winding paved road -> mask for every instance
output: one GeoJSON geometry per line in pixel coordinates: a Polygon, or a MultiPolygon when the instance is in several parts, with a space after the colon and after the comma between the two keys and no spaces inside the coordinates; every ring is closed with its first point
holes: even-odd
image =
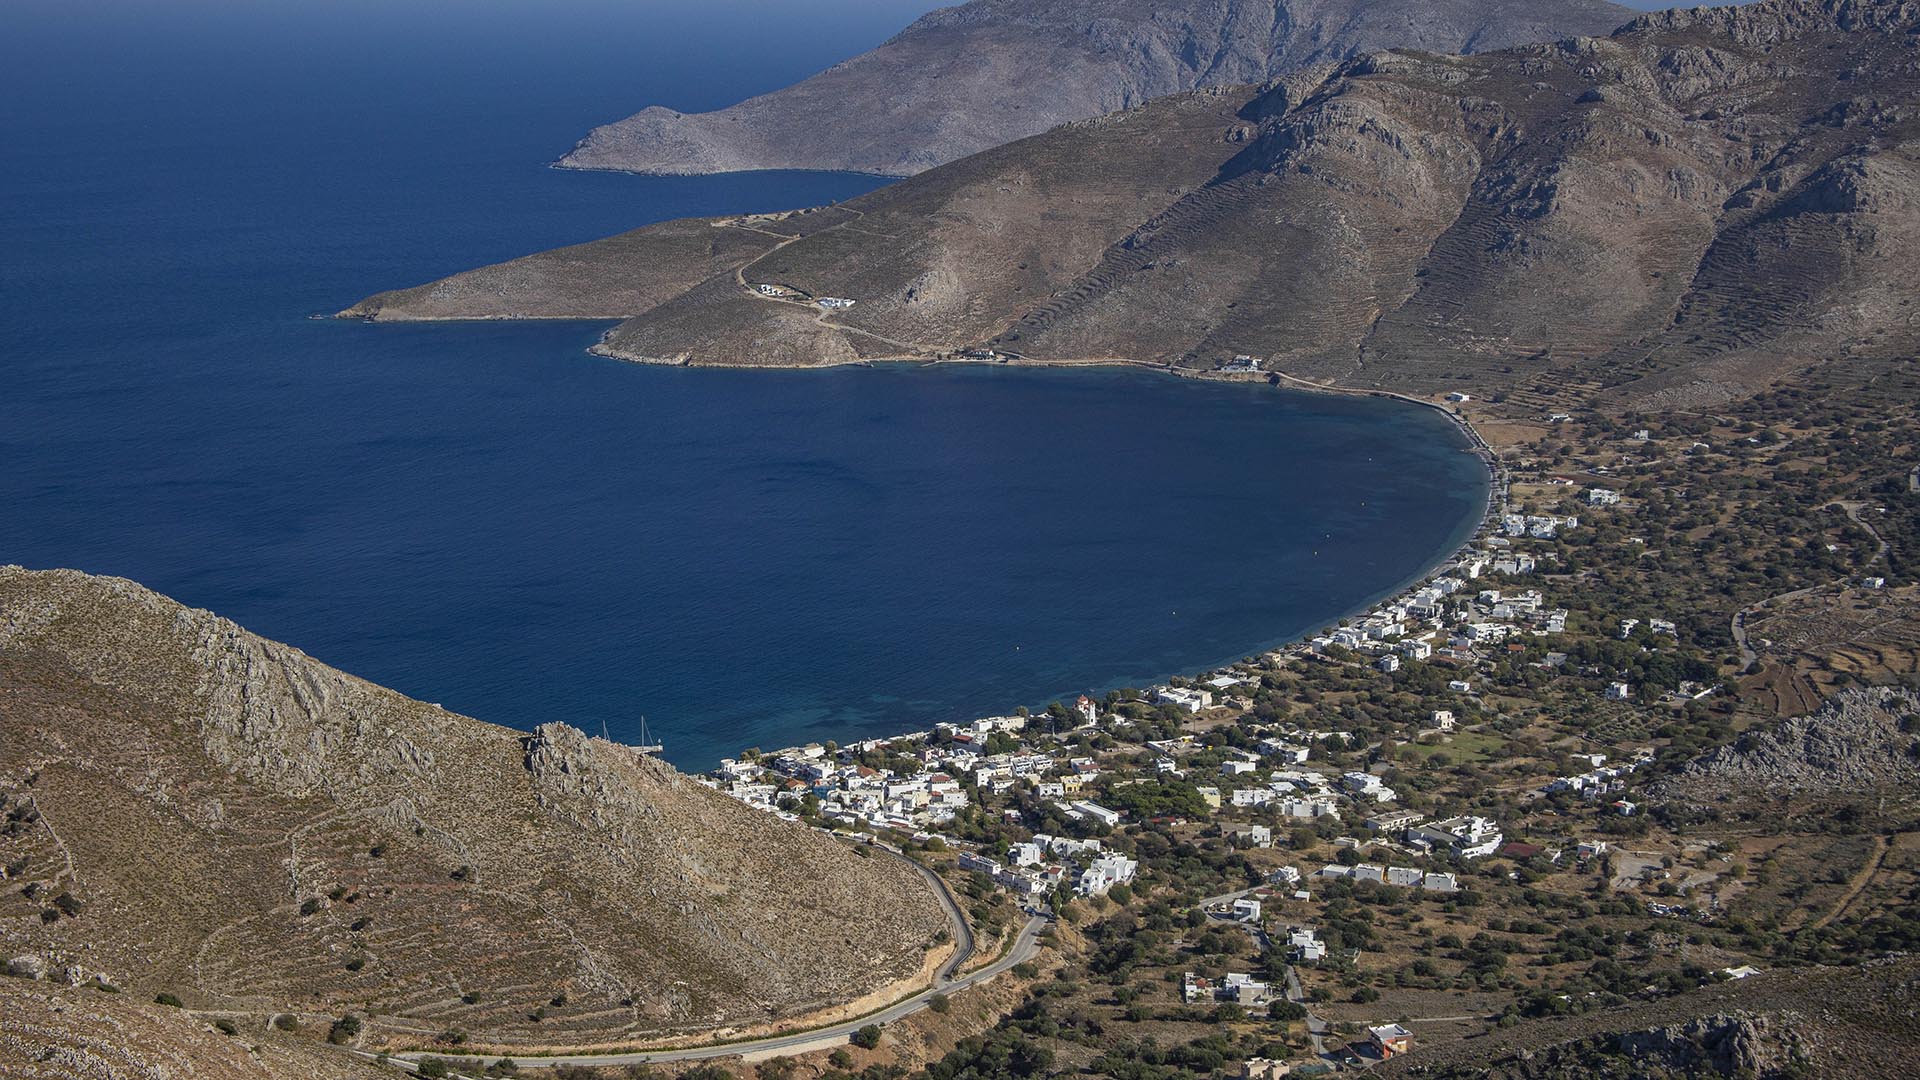
{"type": "MultiPolygon", "coordinates": [[[[1011,947],[1000,958],[970,973],[955,975],[974,952],[974,937],[947,883],[926,866],[887,846],[876,844],[875,848],[910,864],[928,880],[948,913],[958,948],[937,974],[932,985],[881,1010],[838,1024],[756,1039],[684,1048],[648,1051],[521,1056],[515,1060],[544,1067],[559,1065],[606,1066],[681,1062],[739,1056],[756,1059],[783,1054],[797,1053],[845,1044],[854,1032],[869,1024],[888,1025],[928,1007],[934,997],[956,992],[998,977],[1038,953],[1038,935],[1052,922],[1049,915],[1036,912],[1020,930],[1011,947]]],[[[422,1058],[439,1057],[461,1068],[478,1069],[501,1059],[496,1056],[472,1056],[424,1052],[391,1055],[391,1063],[410,1069],[422,1058]]]]}

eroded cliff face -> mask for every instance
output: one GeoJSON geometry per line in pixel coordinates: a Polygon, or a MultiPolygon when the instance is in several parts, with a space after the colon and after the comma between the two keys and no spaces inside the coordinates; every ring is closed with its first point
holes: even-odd
{"type": "Polygon", "coordinates": [[[385,1025],[463,1029],[478,1041],[578,1044],[760,1022],[850,1000],[917,973],[948,922],[919,874],[891,859],[864,859],[836,840],[749,809],[634,751],[552,723],[529,735],[448,713],[331,669],[300,652],[121,580],[0,567],[0,806],[11,824],[0,837],[0,921],[13,959],[70,983],[102,978],[148,996],[167,990],[194,1004],[251,1011],[371,1009],[376,1042],[385,1025]]]}
{"type": "Polygon", "coordinates": [[[1631,18],[1631,11],[1603,0],[1548,0],[1544,2],[1439,0],[1384,4],[1353,0],[1189,0],[1174,4],[1124,0],[1047,3],[1030,0],[975,0],[930,13],[878,48],[795,85],[712,113],[686,114],[656,106],[594,130],[560,161],[565,167],[679,174],[793,168],[908,175],[1072,121],[1129,108],[1154,98],[1197,88],[1252,84],[1312,65],[1378,49],[1402,47],[1442,52],[1474,52],[1571,35],[1603,33],[1631,18]]]}
{"type": "MultiPolygon", "coordinates": [[[[700,233],[681,222],[570,250],[538,272],[556,310],[607,281],[643,281],[672,298],[631,310],[598,351],[627,359],[699,365],[822,364],[983,348],[1049,362],[1124,359],[1206,371],[1243,352],[1310,379],[1424,394],[1459,388],[1506,392],[1545,409],[1550,395],[1663,408],[1700,407],[1749,393],[1807,365],[1902,354],[1920,345],[1911,267],[1920,259],[1920,19],[1911,0],[1767,0],[1742,7],[1645,16],[1609,35],[1465,56],[1389,51],[1332,63],[1258,87],[1195,91],[1054,130],[948,164],[847,203],[775,222],[710,219],[706,230],[761,236],[766,251],[699,280],[658,274],[635,250],[684,246],[700,233]],[[790,285],[799,300],[768,299],[748,285],[790,285]],[[805,299],[851,297],[855,307],[823,312],[805,299]]],[[[436,291],[473,297],[485,282],[526,277],[509,264],[366,300],[348,313],[375,318],[434,317],[436,291]]]]}

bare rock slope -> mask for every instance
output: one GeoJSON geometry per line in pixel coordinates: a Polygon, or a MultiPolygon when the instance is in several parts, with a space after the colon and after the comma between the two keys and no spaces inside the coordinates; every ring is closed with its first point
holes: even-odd
{"type": "Polygon", "coordinates": [[[1893,688],[1850,688],[1835,694],[1815,713],[1784,720],[1770,729],[1745,731],[1733,745],[1717,748],[1688,763],[1679,775],[1654,785],[1656,797],[1690,799],[1750,798],[1763,792],[1768,798],[1795,794],[1850,795],[1902,791],[1920,793],[1920,694],[1893,688]]]}
{"type": "Polygon", "coordinates": [[[686,114],[656,106],[593,131],[559,163],[566,167],[678,174],[795,168],[907,175],[1067,122],[1132,107],[1149,99],[1195,88],[1253,83],[1317,63],[1396,45],[1443,52],[1479,51],[1574,34],[1601,34],[1628,20],[1632,12],[1605,0],[1410,0],[1188,0],[1174,4],[1138,0],[974,0],[932,12],[877,48],[792,86],[710,113],[686,114]]]}
{"type": "Polygon", "coordinates": [[[142,1001],[171,992],[191,1007],[261,1017],[284,1010],[325,1018],[352,1010],[369,1017],[369,1041],[421,1045],[454,1030],[481,1044],[577,1045],[758,1023],[847,1002],[918,974],[948,925],[941,904],[914,870],[890,858],[866,858],[828,837],[747,809],[659,762],[557,723],[527,734],[461,717],[340,673],[296,651],[122,580],[0,567],[0,935],[15,973],[70,985],[112,983],[142,1001]]]}
{"type": "Polygon", "coordinates": [[[879,357],[928,357],[981,345],[1049,362],[1122,358],[1204,371],[1247,352],[1305,378],[1423,393],[1465,385],[1543,400],[1555,391],[1681,408],[1737,397],[1805,364],[1910,353],[1920,340],[1912,267],[1920,257],[1920,8],[1913,0],[1766,0],[1746,7],[1653,13],[1609,35],[1463,57],[1389,51],[1299,73],[1266,87],[1194,91],[985,151],[837,206],[789,216],[670,224],[366,299],[343,314],[381,319],[578,313],[625,317],[600,350],[627,359],[700,364],[827,364],[879,357]],[[704,260],[724,264],[708,276],[660,269],[704,260]],[[856,300],[854,307],[825,312],[807,301],[822,295],[856,300]],[[786,298],[759,296],[749,285],[788,286],[786,298]]]}

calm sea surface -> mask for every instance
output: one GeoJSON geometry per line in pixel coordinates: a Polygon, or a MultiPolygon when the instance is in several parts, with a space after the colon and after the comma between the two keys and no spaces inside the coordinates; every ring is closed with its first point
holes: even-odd
{"type": "Polygon", "coordinates": [[[585,128],[651,102],[705,109],[782,84],[876,43],[910,18],[915,5],[576,3],[559,12],[509,2],[88,4],[9,0],[0,23],[0,561],[125,575],[382,683],[482,718],[523,727],[555,719],[630,736],[643,712],[677,764],[699,768],[740,747],[891,732],[1185,672],[1299,635],[1407,582],[1465,537],[1485,500],[1484,473],[1443,418],[1418,408],[1179,381],[1137,372],[887,368],[773,373],[646,368],[586,356],[600,324],[372,326],[309,319],[376,290],[669,217],[816,204],[868,191],[874,179],[806,173],[663,180],[544,169],[585,128]]]}

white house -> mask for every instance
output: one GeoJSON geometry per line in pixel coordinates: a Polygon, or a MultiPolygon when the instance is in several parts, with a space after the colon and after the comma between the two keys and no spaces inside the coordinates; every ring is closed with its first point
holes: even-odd
{"type": "Polygon", "coordinates": [[[1409,843],[1430,847],[1446,846],[1461,858],[1477,858],[1492,854],[1505,839],[1496,824],[1487,818],[1475,816],[1463,816],[1407,828],[1405,836],[1409,843]]]}
{"type": "Polygon", "coordinates": [[[1213,702],[1212,693],[1203,690],[1171,687],[1159,687],[1154,689],[1152,700],[1156,703],[1171,704],[1185,708],[1191,712],[1199,712],[1211,706],[1213,702]]]}
{"type": "Polygon", "coordinates": [[[1109,853],[1094,859],[1082,873],[1076,886],[1076,891],[1085,896],[1104,896],[1113,886],[1131,882],[1137,869],[1138,863],[1116,853],[1109,853]]]}
{"type": "Polygon", "coordinates": [[[1348,772],[1342,775],[1341,783],[1358,801],[1391,802],[1398,795],[1377,776],[1363,772],[1348,772]]]}
{"type": "Polygon", "coordinates": [[[1266,849],[1273,846],[1273,836],[1271,827],[1264,825],[1251,825],[1233,828],[1228,835],[1235,840],[1243,840],[1251,847],[1266,849]]]}
{"type": "Polygon", "coordinates": [[[1625,682],[1612,682],[1604,693],[1607,700],[1616,701],[1625,701],[1630,699],[1632,691],[1630,685],[1625,682]]]}
{"type": "Polygon", "coordinates": [[[1116,826],[1122,819],[1122,813],[1098,805],[1090,801],[1081,800],[1070,803],[1071,808],[1110,827],[1116,826]]]}

